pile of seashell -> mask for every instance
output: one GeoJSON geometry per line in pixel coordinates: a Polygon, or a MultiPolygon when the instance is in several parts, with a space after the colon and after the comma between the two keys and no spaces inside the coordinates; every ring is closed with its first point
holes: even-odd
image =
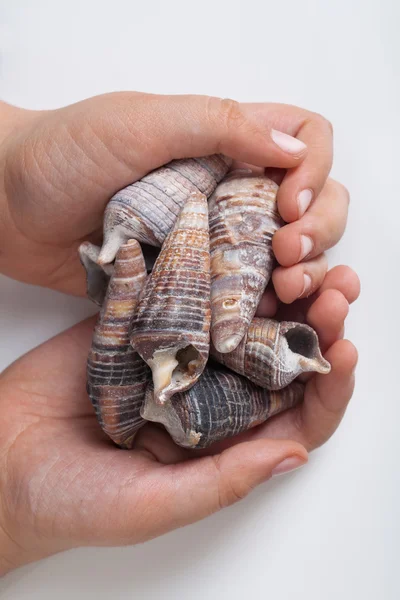
{"type": "Polygon", "coordinates": [[[228,172],[232,162],[221,154],[207,157],[174,161],[154,171],[116,194],[107,205],[104,218],[104,241],[101,249],[86,241],[79,249],[81,260],[87,271],[88,294],[101,308],[88,360],[87,389],[102,428],[115,443],[124,448],[132,447],[135,434],[147,420],[162,423],[176,443],[185,447],[203,448],[221,439],[236,435],[299,403],[303,397],[303,384],[293,381],[301,372],[329,373],[330,365],[321,355],[316,334],[308,325],[254,317],[256,310],[273,269],[272,235],[282,224],[276,205],[277,185],[265,176],[256,176],[245,170],[228,172]],[[152,246],[161,247],[159,254],[150,251],[152,246]]]}

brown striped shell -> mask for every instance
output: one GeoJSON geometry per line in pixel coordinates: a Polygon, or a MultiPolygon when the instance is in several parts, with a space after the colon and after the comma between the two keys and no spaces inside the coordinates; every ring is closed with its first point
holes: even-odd
{"type": "Polygon", "coordinates": [[[99,260],[101,264],[111,263],[114,259],[119,246],[126,240],[131,238],[155,246],[161,246],[167,235],[173,227],[182,207],[191,194],[195,192],[200,192],[208,197],[226,174],[232,161],[221,155],[213,155],[204,157],[175,160],[160,168],[153,171],[141,179],[116,193],[109,202],[106,208],[104,219],[104,241],[99,260]]]}
{"type": "Polygon", "coordinates": [[[296,381],[281,391],[271,391],[258,387],[248,380],[223,368],[216,368],[209,363],[196,384],[187,391],[175,394],[167,403],[160,405],[155,401],[151,384],[146,392],[145,401],[141,413],[142,417],[147,420],[162,423],[178,445],[190,448],[203,448],[225,438],[234,436],[263,422],[275,415],[298,404],[303,398],[304,386],[296,381]]]}
{"type": "Polygon", "coordinates": [[[218,353],[215,348],[211,347],[211,355],[221,363],[238,373],[245,376],[257,385],[270,390],[279,390],[291,383],[300,373],[313,371],[326,374],[330,372],[330,365],[323,357],[320,350],[317,334],[309,325],[292,322],[278,322],[272,319],[260,318],[254,318],[245,336],[235,350],[229,353],[218,353]]]}
{"type": "Polygon", "coordinates": [[[245,334],[271,275],[274,263],[272,248],[272,236],[282,223],[276,204],[278,185],[265,176],[255,176],[246,171],[235,171],[219,184],[210,199],[209,208],[211,262],[211,299],[212,313],[211,336],[216,349],[222,353],[229,352],[235,349],[245,334]]]}
{"type": "Polygon", "coordinates": [[[101,248],[89,242],[83,242],[79,247],[79,254],[80,260],[86,271],[87,290],[87,294],[90,300],[101,306],[105,298],[110,277],[114,267],[110,264],[101,266],[98,261],[101,248]]]}
{"type": "Polygon", "coordinates": [[[131,344],[152,369],[156,400],[163,403],[176,392],[187,389],[196,381],[204,369],[209,353],[210,305],[210,262],[207,201],[206,196],[198,192],[191,195],[182,209],[173,229],[166,239],[142,294],[132,322],[131,344]]]}
{"type": "Polygon", "coordinates": [[[137,304],[138,296],[144,285],[146,276],[145,264],[139,243],[131,239],[119,249],[105,299],[94,333],[92,345],[88,358],[87,375],[87,390],[96,412],[100,424],[107,435],[117,444],[123,447],[131,447],[135,433],[145,423],[139,414],[147,385],[151,377],[150,369],[129,344],[129,335],[131,318],[137,304]]]}

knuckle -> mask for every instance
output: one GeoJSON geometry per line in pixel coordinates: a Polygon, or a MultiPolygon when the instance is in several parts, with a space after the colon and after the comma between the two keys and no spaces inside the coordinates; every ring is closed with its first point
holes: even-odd
{"type": "Polygon", "coordinates": [[[248,495],[252,488],[247,483],[242,480],[240,480],[226,476],[221,468],[220,461],[221,456],[212,456],[211,459],[212,459],[214,468],[217,472],[217,505],[218,509],[223,509],[241,500],[248,495]]]}
{"type": "Polygon", "coordinates": [[[332,191],[337,197],[341,197],[346,201],[347,205],[350,203],[350,193],[347,187],[340,182],[337,181],[333,179],[329,179],[329,185],[331,186],[332,190],[332,191]]]}
{"type": "Polygon", "coordinates": [[[219,120],[227,130],[240,127],[247,121],[241,110],[239,102],[229,98],[225,98],[219,100],[219,120]]]}
{"type": "Polygon", "coordinates": [[[312,113],[313,115],[313,119],[319,126],[321,130],[326,131],[331,135],[329,136],[333,136],[334,130],[332,122],[324,116],[319,113],[312,113]]]}

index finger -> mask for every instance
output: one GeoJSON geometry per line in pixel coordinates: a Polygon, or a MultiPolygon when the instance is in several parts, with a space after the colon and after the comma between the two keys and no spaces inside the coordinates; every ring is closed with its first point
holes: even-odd
{"type": "Polygon", "coordinates": [[[289,169],[282,182],[278,194],[278,208],[283,219],[287,222],[295,221],[302,216],[312,202],[320,193],[327,179],[332,166],[333,152],[333,131],[332,126],[328,120],[320,115],[295,106],[279,104],[246,104],[246,109],[260,122],[267,122],[272,127],[280,130],[300,140],[307,145],[308,152],[301,164],[289,169]]]}

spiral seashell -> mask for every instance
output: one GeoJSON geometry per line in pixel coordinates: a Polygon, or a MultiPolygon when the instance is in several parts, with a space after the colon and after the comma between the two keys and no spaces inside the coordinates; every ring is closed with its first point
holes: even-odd
{"type": "Polygon", "coordinates": [[[198,192],[191,195],[183,207],[174,228],[166,239],[142,294],[132,324],[131,342],[133,347],[151,367],[154,384],[156,401],[163,403],[175,392],[187,389],[198,379],[207,361],[209,349],[210,307],[210,262],[207,200],[205,195],[198,192]]]}
{"type": "Polygon", "coordinates": [[[101,426],[105,432],[116,444],[127,448],[131,447],[135,433],[145,423],[140,416],[140,410],[144,397],[146,387],[151,377],[150,369],[130,345],[129,339],[130,323],[137,304],[138,296],[144,285],[146,277],[145,265],[139,243],[131,239],[119,249],[103,306],[94,333],[92,345],[88,358],[87,375],[87,389],[101,426]]]}
{"type": "Polygon", "coordinates": [[[291,383],[297,376],[304,372],[315,372],[326,374],[330,372],[330,364],[322,357],[316,332],[309,325],[292,322],[278,322],[272,319],[262,318],[254,318],[249,327],[247,333],[235,350],[229,353],[220,353],[211,345],[211,354],[217,361],[262,387],[271,390],[279,390],[291,383]]]}
{"type": "Polygon", "coordinates": [[[78,248],[80,260],[86,271],[87,291],[88,298],[100,306],[102,305],[105,298],[110,277],[113,270],[113,265],[110,264],[102,266],[98,262],[100,251],[101,248],[89,242],[84,242],[78,248]]]}
{"type": "Polygon", "coordinates": [[[209,208],[211,263],[211,301],[212,313],[211,336],[216,349],[222,353],[230,352],[238,346],[255,314],[258,304],[272,273],[274,261],[272,249],[272,235],[283,225],[276,205],[277,184],[264,176],[255,176],[243,171],[236,171],[229,175],[217,188],[210,199],[209,208]]]}
{"type": "Polygon", "coordinates": [[[151,383],[146,391],[145,400],[140,413],[145,420],[162,423],[177,444],[189,448],[204,448],[224,438],[231,437],[262,423],[272,416],[296,405],[303,399],[304,386],[296,382],[282,390],[271,391],[258,387],[248,380],[223,368],[216,368],[209,363],[198,382],[189,390],[176,394],[166,403],[161,406],[155,402],[151,383]]]}
{"type": "Polygon", "coordinates": [[[222,155],[213,155],[200,158],[194,158],[175,160],[145,176],[140,180],[117,192],[111,199],[106,208],[104,220],[104,241],[99,260],[102,265],[112,262],[120,245],[128,239],[133,238],[141,242],[156,246],[161,246],[167,235],[173,227],[182,207],[190,195],[194,192],[201,192],[208,197],[228,171],[231,160],[222,155]]]}

